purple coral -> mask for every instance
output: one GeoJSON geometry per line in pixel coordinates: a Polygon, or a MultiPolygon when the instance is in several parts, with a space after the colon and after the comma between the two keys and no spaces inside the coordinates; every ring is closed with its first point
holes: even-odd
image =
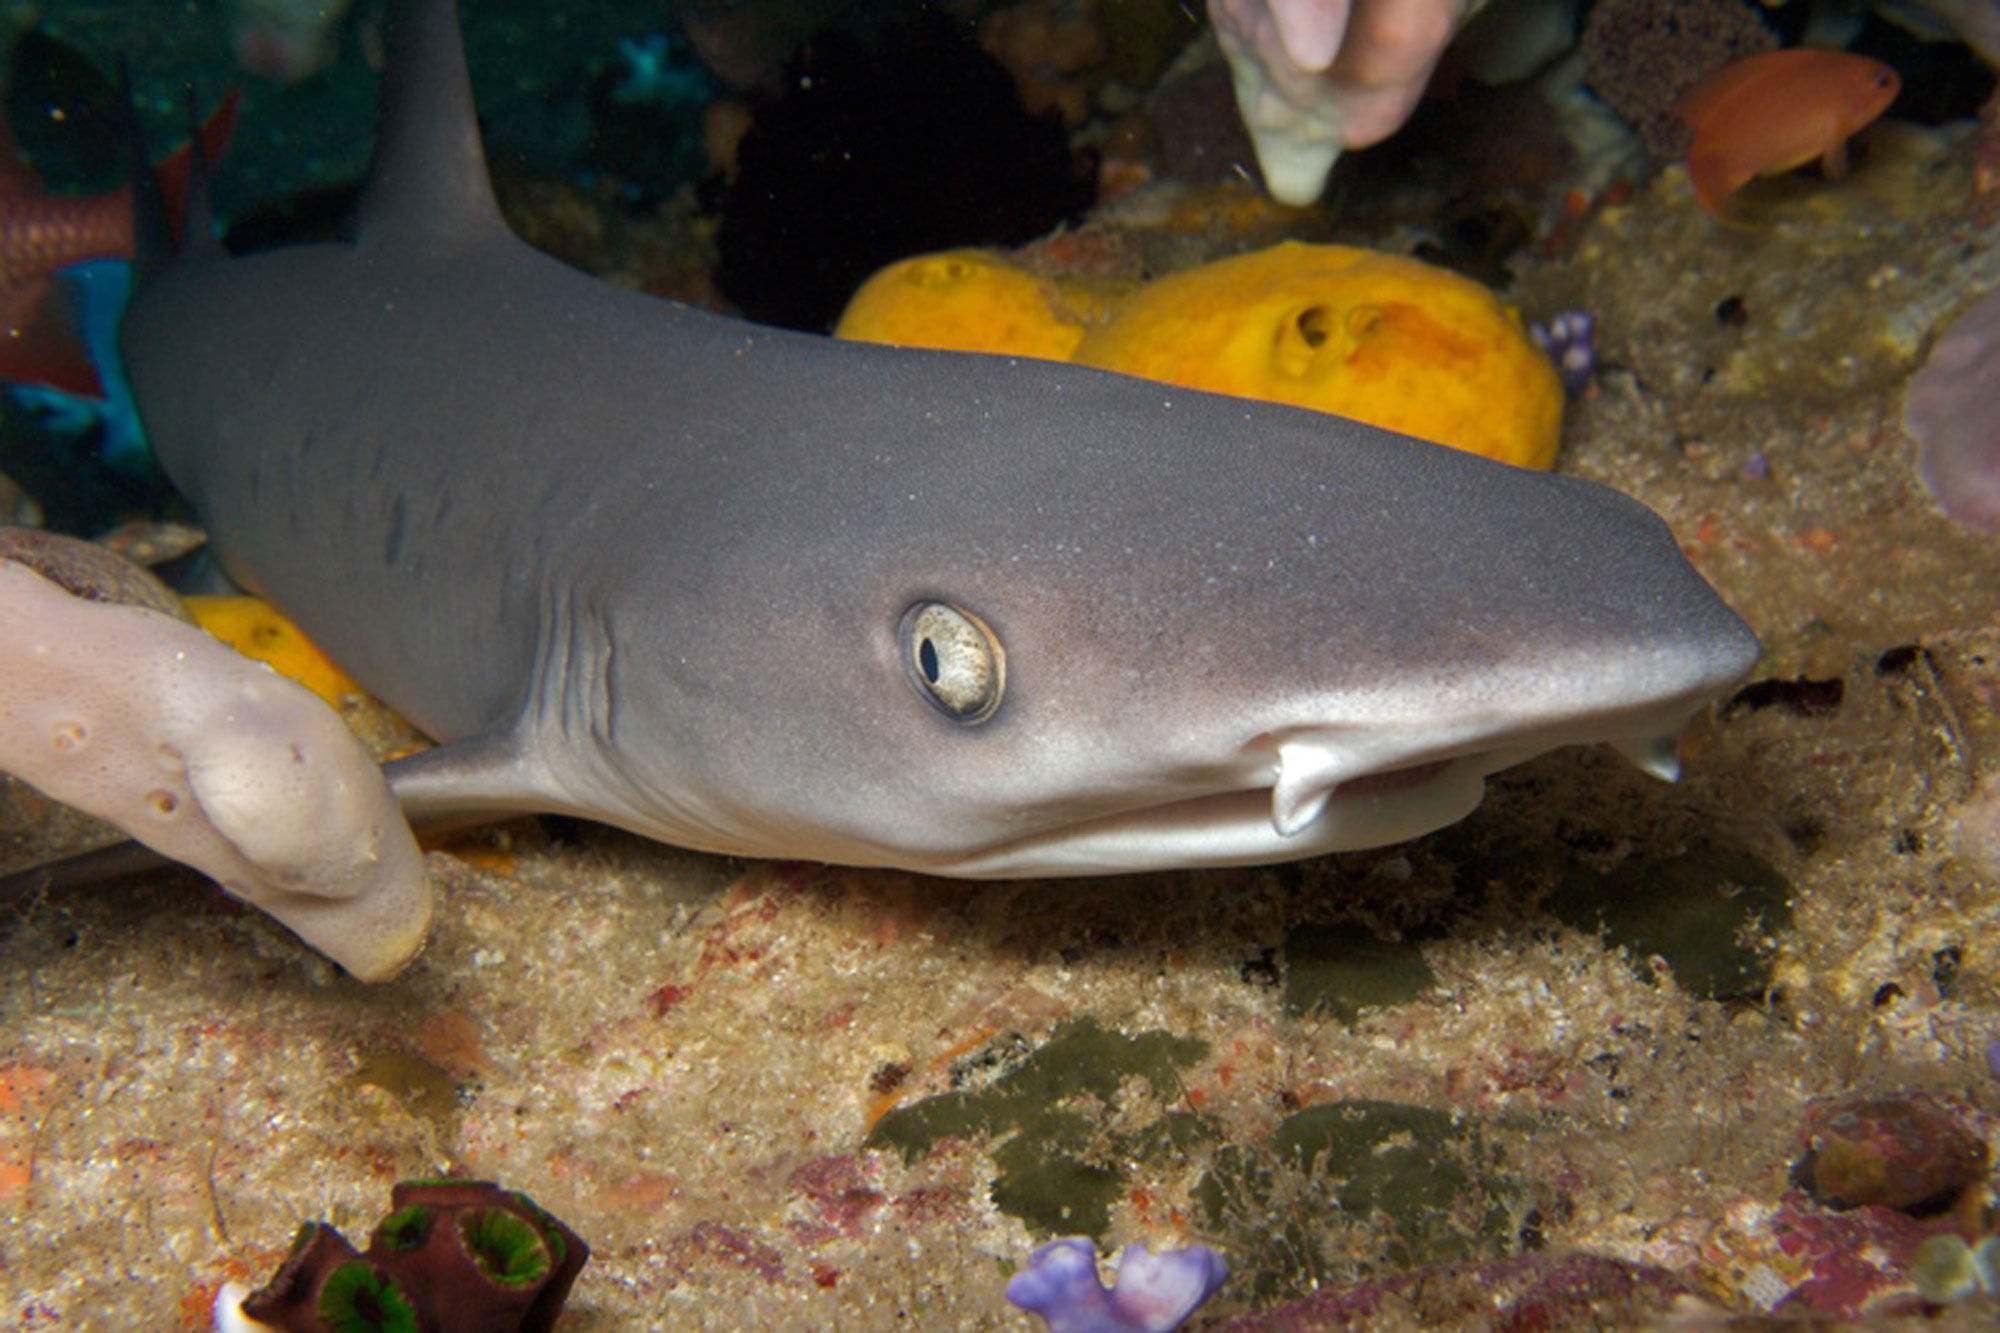
{"type": "Polygon", "coordinates": [[[1107,1289],[1100,1280],[1096,1250],[1089,1239],[1070,1238],[1043,1245],[1030,1256],[1027,1267],[1009,1281],[1005,1295],[1010,1302],[1041,1317],[1052,1333],[1168,1333],[1179,1326],[1227,1280],[1228,1267],[1218,1252],[1201,1245],[1153,1254],[1141,1245],[1129,1245],[1122,1251],[1113,1285],[1107,1289]]]}
{"type": "Polygon", "coordinates": [[[1581,395],[1589,385],[1597,360],[1594,338],[1595,318],[1587,312],[1571,310],[1557,313],[1545,324],[1538,321],[1531,324],[1528,330],[1532,339],[1549,357],[1554,364],[1567,394],[1573,398],[1581,395]]]}
{"type": "Polygon", "coordinates": [[[2000,529],[2000,289],[1981,298],[1953,322],[1935,344],[1922,368],[1910,380],[1904,411],[1904,427],[1919,445],[1919,470],[1925,484],[1946,512],[1964,524],[1986,530],[2000,529]]]}

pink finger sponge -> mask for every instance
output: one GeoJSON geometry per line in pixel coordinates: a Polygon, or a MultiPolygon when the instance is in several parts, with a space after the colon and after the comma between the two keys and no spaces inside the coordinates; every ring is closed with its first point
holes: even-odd
{"type": "Polygon", "coordinates": [[[77,598],[20,563],[0,562],[0,767],[55,799],[107,820],[141,843],[209,875],[233,894],[265,911],[359,978],[376,981],[395,974],[419,951],[426,936],[432,904],[420,851],[379,770],[332,710],[305,689],[240,655],[196,627],[144,608],[77,598]]]}
{"type": "Polygon", "coordinates": [[[2000,289],[1981,298],[1953,322],[1934,345],[1923,367],[1910,379],[1905,403],[1904,426],[1919,445],[1919,470],[1925,484],[1945,511],[1961,522],[1983,530],[2000,530],[2000,289]]]}

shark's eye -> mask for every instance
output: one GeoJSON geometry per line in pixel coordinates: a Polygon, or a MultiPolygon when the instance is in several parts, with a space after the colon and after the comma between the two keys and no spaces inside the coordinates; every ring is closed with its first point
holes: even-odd
{"type": "Polygon", "coordinates": [[[970,612],[943,602],[926,601],[913,604],[902,616],[899,629],[901,652],[908,674],[926,697],[949,717],[968,726],[990,719],[999,705],[1004,690],[1005,660],[999,641],[988,625],[970,612]]]}

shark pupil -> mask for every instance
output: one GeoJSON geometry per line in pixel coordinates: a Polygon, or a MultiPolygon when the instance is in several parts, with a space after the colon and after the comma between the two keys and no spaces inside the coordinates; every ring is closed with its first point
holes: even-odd
{"type": "Polygon", "coordinates": [[[934,685],[939,681],[939,664],[936,646],[930,638],[924,638],[919,651],[920,667],[927,681],[934,685]]]}

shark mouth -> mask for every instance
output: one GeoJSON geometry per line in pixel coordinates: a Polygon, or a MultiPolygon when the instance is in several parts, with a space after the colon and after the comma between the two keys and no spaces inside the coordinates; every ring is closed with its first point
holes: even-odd
{"type": "MultiPolygon", "coordinates": [[[[1480,804],[1486,776],[1566,742],[1405,757],[1372,764],[1344,736],[1306,731],[1264,740],[1256,785],[1110,813],[1013,842],[981,849],[929,869],[934,873],[974,878],[1108,874],[1166,868],[1265,864],[1407,841],[1462,819],[1480,804]]],[[[1609,743],[1644,770],[1669,781],[1678,775],[1677,730],[1639,740],[1613,740],[1609,743]]]]}

